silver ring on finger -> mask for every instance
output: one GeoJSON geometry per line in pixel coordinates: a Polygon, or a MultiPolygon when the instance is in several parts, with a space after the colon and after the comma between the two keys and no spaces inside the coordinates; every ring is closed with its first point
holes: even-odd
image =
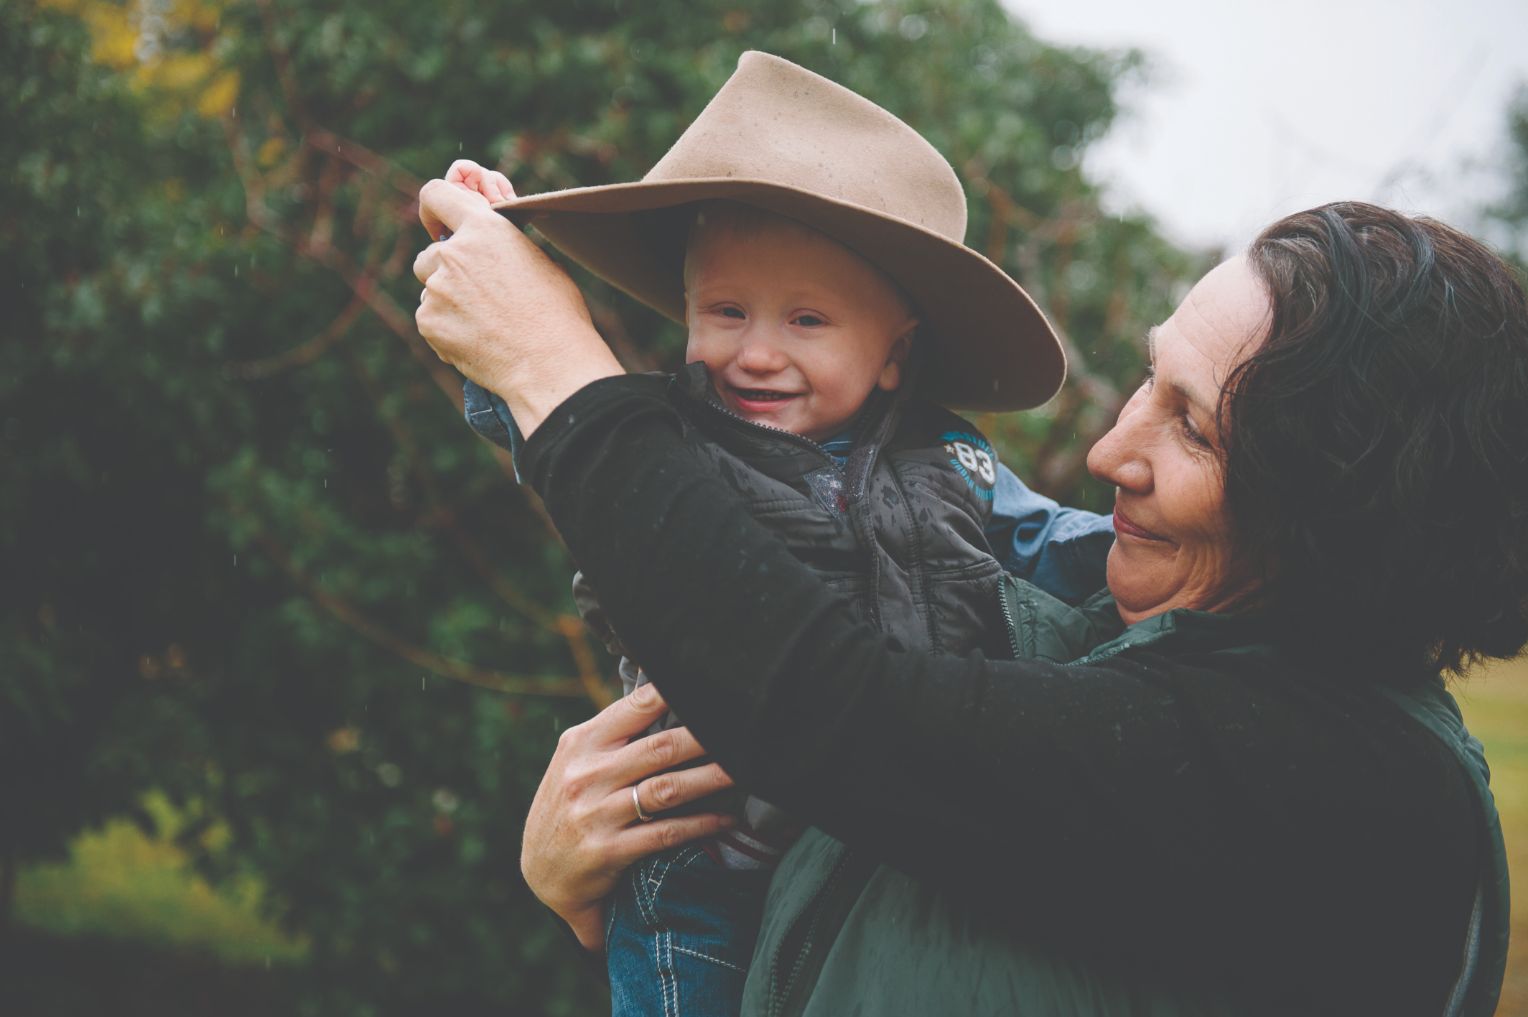
{"type": "Polygon", "coordinates": [[[643,823],[652,821],[654,817],[645,812],[640,801],[637,784],[631,787],[632,799],[637,819],[643,823]]]}

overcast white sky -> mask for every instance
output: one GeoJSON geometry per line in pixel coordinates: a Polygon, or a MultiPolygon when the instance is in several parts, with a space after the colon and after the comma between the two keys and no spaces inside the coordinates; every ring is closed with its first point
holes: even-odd
{"type": "Polygon", "coordinates": [[[1109,182],[1116,205],[1144,207],[1181,241],[1238,248],[1279,215],[1334,199],[1356,198],[1429,213],[1469,226],[1468,213],[1497,183],[1495,176],[1469,165],[1488,165],[1505,147],[1505,108],[1516,84],[1528,81],[1528,0],[1147,0],[1004,0],[1046,42],[1143,49],[1154,58],[1155,73],[1143,89],[1125,95],[1130,111],[1087,161],[1095,177],[1109,182]]]}

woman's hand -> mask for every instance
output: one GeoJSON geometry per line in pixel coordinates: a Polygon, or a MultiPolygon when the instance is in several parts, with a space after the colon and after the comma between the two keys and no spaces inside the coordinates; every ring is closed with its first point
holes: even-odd
{"type": "Polygon", "coordinates": [[[436,179],[426,183],[420,193],[420,219],[434,241],[415,258],[414,273],[424,286],[415,320],[420,332],[440,358],[506,401],[523,435],[529,437],[550,411],[590,381],[625,373],[593,327],[583,298],[570,278],[482,196],[458,182],[436,179]]]}
{"type": "Polygon", "coordinates": [[[667,708],[655,688],[645,684],[583,723],[564,731],[529,810],[522,846],[521,867],[525,880],[537,896],[570,925],[585,949],[602,950],[605,900],[623,871],[636,861],[658,851],[719,832],[733,824],[732,816],[710,813],[663,819],[661,812],[731,786],[733,782],[716,764],[666,772],[670,767],[692,760],[705,752],[685,728],[675,728],[631,742],[661,716],[667,708]],[[653,819],[641,821],[633,795],[634,787],[642,812],[653,819]]]}

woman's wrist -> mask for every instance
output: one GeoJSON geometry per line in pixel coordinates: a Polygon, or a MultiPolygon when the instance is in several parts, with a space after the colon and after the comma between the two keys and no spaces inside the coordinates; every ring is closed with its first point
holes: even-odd
{"type": "Polygon", "coordinates": [[[599,954],[604,953],[604,938],[605,908],[603,902],[598,905],[571,913],[564,913],[560,915],[581,947],[590,953],[599,954]]]}
{"type": "Polygon", "coordinates": [[[624,375],[625,371],[591,327],[586,335],[571,337],[567,346],[578,349],[576,355],[543,357],[534,362],[521,361],[510,365],[484,386],[503,398],[523,436],[528,439],[556,408],[589,384],[607,378],[624,375]]]}

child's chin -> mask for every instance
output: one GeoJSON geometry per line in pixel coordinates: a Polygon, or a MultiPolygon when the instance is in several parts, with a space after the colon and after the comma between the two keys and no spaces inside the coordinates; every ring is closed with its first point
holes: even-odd
{"type": "Polygon", "coordinates": [[[801,432],[789,414],[741,411],[740,415],[754,423],[775,429],[800,434],[801,432]]]}

